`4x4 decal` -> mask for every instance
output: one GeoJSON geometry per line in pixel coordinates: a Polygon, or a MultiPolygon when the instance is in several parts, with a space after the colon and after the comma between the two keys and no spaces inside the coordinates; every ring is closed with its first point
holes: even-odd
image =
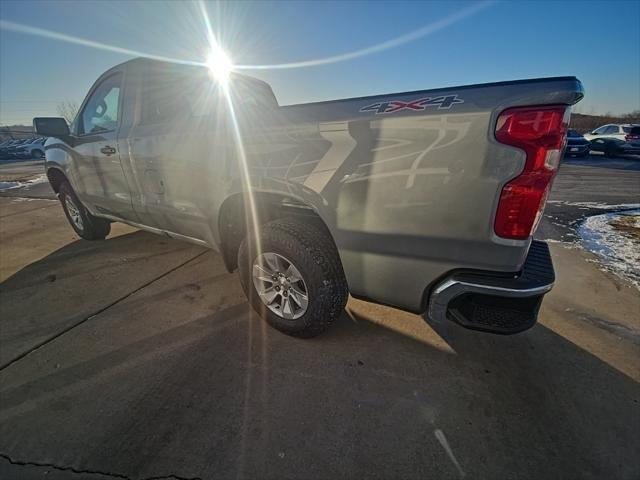
{"type": "Polygon", "coordinates": [[[359,112],[369,112],[373,111],[377,114],[381,114],[392,113],[404,110],[422,111],[431,106],[437,106],[439,110],[442,109],[450,109],[454,104],[463,103],[465,102],[456,95],[447,95],[449,96],[430,97],[426,97],[407,102],[399,101],[378,102],[361,108],[359,112]]]}

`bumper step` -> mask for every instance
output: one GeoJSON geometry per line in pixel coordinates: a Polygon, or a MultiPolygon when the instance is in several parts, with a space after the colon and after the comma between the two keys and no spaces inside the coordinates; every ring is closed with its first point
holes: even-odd
{"type": "Polygon", "coordinates": [[[535,324],[543,296],[552,288],[555,278],[553,266],[547,244],[539,241],[533,241],[522,271],[516,274],[497,276],[482,272],[467,271],[454,274],[436,287],[431,295],[428,313],[433,321],[452,320],[467,328],[501,334],[513,334],[526,330],[535,324]]]}

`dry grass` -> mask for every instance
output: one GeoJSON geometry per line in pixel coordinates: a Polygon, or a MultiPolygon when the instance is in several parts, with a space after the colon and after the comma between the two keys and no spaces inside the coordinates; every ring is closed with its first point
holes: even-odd
{"type": "Polygon", "coordinates": [[[613,219],[610,223],[615,229],[619,231],[623,234],[635,240],[640,242],[640,215],[630,215],[626,216],[620,216],[613,219]]]}

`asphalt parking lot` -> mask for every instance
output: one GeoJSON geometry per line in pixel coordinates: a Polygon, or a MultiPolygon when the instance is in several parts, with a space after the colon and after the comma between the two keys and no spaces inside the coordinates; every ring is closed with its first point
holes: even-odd
{"type": "Polygon", "coordinates": [[[409,478],[525,478],[640,479],[640,290],[599,267],[592,254],[574,246],[575,226],[586,216],[606,210],[605,205],[640,203],[640,160],[569,159],[562,165],[538,237],[550,240],[558,282],[543,304],[537,326],[510,338],[477,333],[453,325],[431,326],[419,316],[353,299],[332,330],[313,340],[292,339],[264,326],[249,309],[236,275],[226,273],[220,257],[213,252],[117,224],[105,242],[89,242],[76,238],[46,183],[7,191],[0,198],[0,478],[48,479],[409,478]]]}

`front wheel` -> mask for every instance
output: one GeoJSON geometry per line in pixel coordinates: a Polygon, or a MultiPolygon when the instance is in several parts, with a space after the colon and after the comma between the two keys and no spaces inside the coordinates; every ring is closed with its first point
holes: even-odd
{"type": "Polygon", "coordinates": [[[243,241],[238,252],[238,262],[241,284],[252,306],[271,326],[289,335],[305,338],[314,337],[325,331],[342,312],[348,299],[348,288],[337,250],[329,234],[324,228],[302,220],[290,219],[279,219],[263,225],[256,234],[249,234],[243,241]]]}
{"type": "Polygon", "coordinates": [[[70,224],[76,233],[81,237],[87,240],[103,240],[110,232],[110,221],[96,217],[90,214],[82,204],[69,183],[66,181],[59,186],[59,198],[66,216],[70,224]]]}

